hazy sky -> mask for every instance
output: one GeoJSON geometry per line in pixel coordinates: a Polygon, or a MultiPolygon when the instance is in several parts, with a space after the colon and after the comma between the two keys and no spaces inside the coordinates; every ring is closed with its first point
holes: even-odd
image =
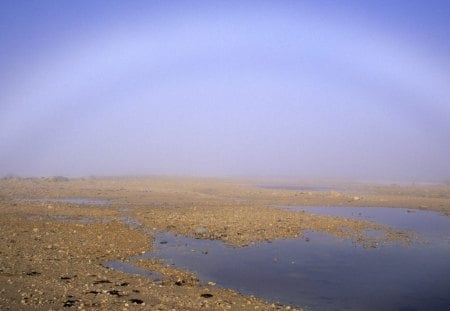
{"type": "Polygon", "coordinates": [[[0,176],[11,173],[26,176],[51,175],[122,175],[126,174],[296,176],[303,178],[349,178],[366,181],[399,181],[420,182],[450,180],[450,1],[182,1],[2,1],[0,5],[0,176]]]}

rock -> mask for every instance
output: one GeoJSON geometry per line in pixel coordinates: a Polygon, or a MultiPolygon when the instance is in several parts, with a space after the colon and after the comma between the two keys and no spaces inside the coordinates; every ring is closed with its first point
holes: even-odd
{"type": "Polygon", "coordinates": [[[130,299],[129,301],[134,304],[143,304],[144,302],[143,300],[139,299],[130,299]]]}
{"type": "Polygon", "coordinates": [[[205,298],[209,298],[213,297],[213,294],[208,293],[204,293],[200,295],[201,297],[205,298]]]}

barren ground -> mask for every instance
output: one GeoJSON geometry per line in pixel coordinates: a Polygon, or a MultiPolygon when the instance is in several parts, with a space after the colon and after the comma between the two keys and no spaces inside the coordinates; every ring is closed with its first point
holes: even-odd
{"type": "Polygon", "coordinates": [[[366,246],[397,240],[408,241],[408,235],[374,223],[288,211],[275,207],[287,205],[374,206],[401,207],[434,210],[450,215],[450,185],[408,186],[392,185],[326,184],[328,191],[312,191],[311,184],[294,181],[284,183],[266,180],[234,180],[150,177],[146,178],[91,178],[66,180],[62,178],[0,179],[0,310],[52,310],[68,309],[125,310],[131,309],[148,310],[256,310],[286,309],[291,307],[275,305],[257,298],[244,296],[232,290],[219,288],[213,284],[202,286],[192,273],[171,267],[158,260],[145,260],[135,264],[162,273],[162,281],[124,273],[103,267],[104,261],[126,258],[152,249],[152,232],[165,231],[198,238],[219,239],[236,248],[261,241],[301,236],[304,230],[318,231],[352,239],[366,246]],[[31,199],[84,198],[109,200],[109,205],[77,204],[32,200],[31,199]],[[291,190],[260,188],[254,185],[303,185],[305,190],[291,190]],[[364,234],[368,228],[385,232],[385,239],[369,240],[364,234]],[[124,216],[137,220],[144,225],[136,229],[122,221],[124,216]]]}

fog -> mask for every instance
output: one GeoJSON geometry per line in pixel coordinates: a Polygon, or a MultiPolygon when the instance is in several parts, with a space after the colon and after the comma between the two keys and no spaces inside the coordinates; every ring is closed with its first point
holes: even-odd
{"type": "Polygon", "coordinates": [[[386,182],[440,182],[450,180],[450,14],[450,4],[446,1],[345,1],[335,4],[331,1],[192,2],[140,1],[1,1],[0,7],[0,175],[15,174],[20,176],[151,175],[236,176],[286,176],[304,178],[386,182]]]}

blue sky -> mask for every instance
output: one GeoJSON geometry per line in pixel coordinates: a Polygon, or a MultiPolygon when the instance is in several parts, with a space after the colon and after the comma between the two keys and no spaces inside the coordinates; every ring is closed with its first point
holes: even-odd
{"type": "Polygon", "coordinates": [[[445,1],[132,1],[2,1],[0,7],[0,173],[26,176],[63,175],[67,176],[145,174],[228,176],[291,176],[322,179],[339,178],[366,181],[394,181],[421,182],[450,180],[450,4],[445,1]]]}

